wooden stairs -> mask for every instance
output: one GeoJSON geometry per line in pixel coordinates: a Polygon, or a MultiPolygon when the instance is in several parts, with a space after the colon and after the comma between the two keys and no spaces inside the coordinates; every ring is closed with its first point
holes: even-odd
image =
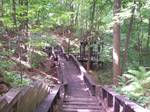
{"type": "Polygon", "coordinates": [[[102,112],[101,105],[96,98],[97,97],[82,98],[76,98],[72,97],[70,98],[65,98],[63,102],[62,108],[62,112],[102,112]]]}

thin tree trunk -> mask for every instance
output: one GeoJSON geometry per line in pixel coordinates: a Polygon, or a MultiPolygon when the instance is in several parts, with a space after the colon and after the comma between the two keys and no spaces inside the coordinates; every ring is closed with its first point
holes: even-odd
{"type": "Polygon", "coordinates": [[[19,0],[19,2],[20,6],[24,7],[24,9],[22,13],[19,15],[25,17],[25,18],[20,20],[21,25],[20,26],[20,30],[24,30],[26,32],[22,32],[25,33],[26,36],[29,36],[27,35],[28,29],[28,16],[27,18],[28,14],[28,0],[19,0]]]}
{"type": "MultiPolygon", "coordinates": [[[[97,0],[93,0],[93,6],[91,7],[93,7],[92,11],[91,22],[91,26],[90,31],[92,36],[92,32],[94,25],[94,20],[95,16],[96,4],[97,0]]],[[[87,66],[87,70],[90,70],[91,60],[91,51],[92,53],[91,48],[91,40],[93,39],[90,39],[88,43],[88,48],[89,46],[88,51],[88,57],[87,66]]],[[[92,38],[92,37],[91,36],[91,38],[92,38]]]]}
{"type": "Polygon", "coordinates": [[[79,12],[80,4],[78,4],[77,9],[75,20],[75,26],[78,26],[78,20],[79,12]]]}
{"type": "Polygon", "coordinates": [[[92,9],[93,7],[92,11],[91,20],[91,29],[92,29],[94,25],[93,26],[95,16],[96,4],[97,0],[93,0],[93,4],[92,9]]]}
{"type": "Polygon", "coordinates": [[[128,31],[126,39],[125,48],[123,60],[123,65],[124,63],[123,68],[127,67],[126,66],[127,60],[128,56],[127,56],[129,44],[130,39],[132,31],[133,22],[134,18],[135,7],[134,6],[131,13],[132,13],[130,20],[129,27],[128,26],[128,31]]]}
{"type": "Polygon", "coordinates": [[[141,27],[141,23],[140,21],[137,25],[137,29],[136,29],[138,32],[137,42],[135,46],[135,50],[139,51],[138,52],[139,58],[139,65],[141,62],[141,57],[140,59],[141,51],[141,42],[140,38],[141,30],[140,25],[141,27]],[[139,31],[139,29],[140,29],[140,30],[139,31]]]}
{"type": "Polygon", "coordinates": [[[13,10],[12,15],[15,28],[16,27],[17,27],[16,12],[16,1],[14,0],[12,0],[12,12],[13,10]]]}
{"type": "Polygon", "coordinates": [[[25,4],[26,6],[26,17],[25,24],[26,28],[25,26],[26,30],[26,37],[28,37],[28,20],[29,22],[28,15],[28,8],[29,4],[28,6],[29,2],[30,1],[26,0],[25,4]]]}
{"type": "Polygon", "coordinates": [[[3,0],[1,0],[0,3],[0,17],[3,17],[3,0]]]}
{"type": "Polygon", "coordinates": [[[150,17],[149,20],[148,32],[147,45],[147,51],[149,51],[150,38],[150,17]]]}
{"type": "Polygon", "coordinates": [[[87,45],[88,49],[88,54],[87,67],[87,71],[91,70],[90,69],[91,61],[91,41],[89,37],[88,43],[88,47],[87,45]]]}
{"type": "MultiPolygon", "coordinates": [[[[3,16],[3,0],[1,0],[0,3],[0,18],[4,17],[3,16]]],[[[0,20],[0,27],[3,27],[3,22],[4,21],[0,20]]],[[[2,36],[0,33],[0,38],[2,36]]],[[[1,30],[0,32],[1,34],[1,30]]]]}
{"type": "Polygon", "coordinates": [[[115,0],[114,3],[114,17],[117,19],[113,20],[116,22],[114,22],[113,31],[113,81],[116,86],[118,83],[118,76],[122,75],[121,74],[120,61],[120,19],[119,14],[121,7],[121,0],[115,0]]]}

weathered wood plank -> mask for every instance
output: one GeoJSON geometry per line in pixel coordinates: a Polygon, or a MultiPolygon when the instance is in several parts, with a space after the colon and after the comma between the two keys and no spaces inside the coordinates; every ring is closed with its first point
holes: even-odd
{"type": "Polygon", "coordinates": [[[8,104],[6,99],[3,97],[1,97],[0,100],[0,110],[1,110],[8,104]]]}
{"type": "Polygon", "coordinates": [[[0,112],[33,112],[42,100],[47,96],[48,92],[49,92],[48,87],[46,84],[40,82],[36,82],[26,87],[17,89],[12,89],[2,97],[4,98],[0,100],[0,112]]]}
{"type": "Polygon", "coordinates": [[[52,110],[53,103],[55,99],[56,101],[56,97],[58,97],[60,88],[61,86],[60,85],[55,87],[52,89],[52,93],[51,91],[46,98],[45,98],[43,102],[41,102],[41,103],[38,107],[35,112],[48,112],[51,108],[52,110]]]}

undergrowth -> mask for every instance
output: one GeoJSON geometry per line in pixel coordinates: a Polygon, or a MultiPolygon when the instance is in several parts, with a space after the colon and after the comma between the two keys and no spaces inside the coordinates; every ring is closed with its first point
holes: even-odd
{"type": "Polygon", "coordinates": [[[10,83],[12,87],[23,86],[27,85],[31,82],[30,81],[29,79],[24,79],[26,78],[21,79],[21,75],[14,72],[10,72],[6,71],[4,73],[4,77],[5,81],[10,83]]]}
{"type": "Polygon", "coordinates": [[[99,83],[103,85],[111,85],[112,83],[112,75],[113,77],[112,72],[111,70],[102,70],[98,71],[98,73],[99,83]]]}
{"type": "Polygon", "coordinates": [[[136,102],[137,103],[142,106],[150,109],[150,71],[146,71],[144,67],[140,67],[136,69],[130,69],[120,77],[119,84],[119,85],[116,89],[116,91],[126,96],[131,100],[136,102]]]}

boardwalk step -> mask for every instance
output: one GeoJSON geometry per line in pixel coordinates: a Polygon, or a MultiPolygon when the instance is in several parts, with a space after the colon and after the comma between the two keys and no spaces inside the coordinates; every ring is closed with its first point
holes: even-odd
{"type": "Polygon", "coordinates": [[[76,98],[70,97],[72,98],[68,98],[64,99],[64,102],[68,102],[66,101],[70,102],[74,101],[73,102],[75,101],[82,102],[96,102],[97,100],[95,97],[91,98],[76,98]]]}
{"type": "Polygon", "coordinates": [[[99,107],[98,106],[90,105],[86,104],[88,105],[63,105],[63,108],[67,108],[78,109],[92,109],[99,110],[99,107]]]}
{"type": "Polygon", "coordinates": [[[95,102],[81,102],[73,101],[71,102],[65,102],[62,104],[67,105],[88,105],[86,104],[91,105],[97,105],[97,103],[95,102]]]}
{"type": "Polygon", "coordinates": [[[101,110],[88,109],[75,109],[65,108],[64,110],[63,108],[63,112],[101,112],[101,110]]]}
{"type": "Polygon", "coordinates": [[[82,98],[76,98],[72,97],[70,98],[66,98],[63,103],[62,108],[63,108],[63,112],[101,112],[101,109],[100,111],[101,106],[98,102],[96,98],[97,97],[82,98]]]}

